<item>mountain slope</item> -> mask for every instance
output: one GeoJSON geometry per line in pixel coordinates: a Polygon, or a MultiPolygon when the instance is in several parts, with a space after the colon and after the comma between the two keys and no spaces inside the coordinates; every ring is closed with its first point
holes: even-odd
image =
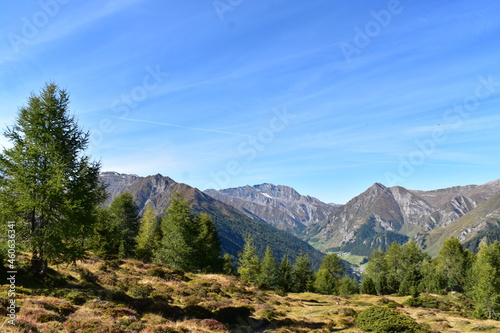
{"type": "Polygon", "coordinates": [[[213,197],[237,208],[248,217],[269,223],[279,229],[289,231],[296,235],[301,235],[308,226],[321,221],[325,219],[332,211],[336,209],[335,205],[324,203],[313,197],[301,195],[291,187],[269,184],[260,184],[262,185],[249,186],[219,190],[206,190],[205,193],[213,197]]]}
{"type": "MultiPolygon", "coordinates": [[[[500,179],[486,184],[456,187],[432,191],[418,191],[408,190],[402,187],[395,187],[387,188],[380,184],[375,184],[366,191],[353,199],[339,209],[326,221],[308,230],[311,242],[324,250],[349,251],[354,254],[367,255],[378,246],[384,247],[390,240],[404,240],[406,236],[414,239],[428,248],[431,252],[440,247],[446,236],[450,236],[449,229],[455,227],[457,223],[472,224],[473,214],[469,215],[479,206],[500,191],[500,179]],[[426,237],[430,233],[442,234],[444,237],[426,237]],[[466,222],[460,222],[462,217],[466,222]]],[[[475,232],[488,228],[486,223],[476,223],[475,232]]],[[[461,238],[466,241],[466,236],[461,238]]]]}
{"type": "Polygon", "coordinates": [[[439,250],[438,245],[443,243],[446,238],[455,237],[472,249],[475,250],[484,237],[490,241],[500,240],[495,235],[495,229],[500,228],[500,192],[495,195],[483,203],[445,227],[434,230],[424,237],[423,245],[429,245],[428,251],[433,254],[437,254],[439,250]]]}
{"type": "Polygon", "coordinates": [[[401,187],[388,188],[377,182],[361,194],[351,200],[345,205],[340,207],[324,221],[308,230],[308,240],[317,245],[322,249],[336,251],[347,251],[354,254],[367,255],[374,249],[380,246],[384,248],[387,242],[394,240],[407,240],[405,236],[411,234],[422,227],[419,221],[425,216],[431,213],[434,209],[427,202],[411,192],[401,187]],[[378,236],[383,236],[384,241],[380,240],[378,236]]]}
{"type": "MultiPolygon", "coordinates": [[[[329,205],[309,196],[302,196],[290,187],[266,184],[221,190],[208,190],[204,192],[218,199],[237,208],[240,212],[255,219],[267,222],[278,228],[292,232],[316,247],[324,251],[338,251],[361,255],[369,255],[372,250],[380,247],[385,248],[393,241],[404,242],[411,238],[430,249],[439,247],[443,240],[436,236],[426,237],[431,231],[445,230],[450,225],[455,225],[455,221],[466,215],[500,191],[500,179],[481,185],[456,186],[451,188],[428,191],[409,190],[402,187],[392,187],[388,188],[378,182],[342,206],[329,205]]],[[[478,231],[482,230],[484,224],[478,227],[478,231]]]]}
{"type": "Polygon", "coordinates": [[[147,204],[151,205],[157,216],[164,215],[175,192],[180,192],[182,197],[190,202],[195,212],[205,212],[211,216],[217,228],[224,252],[228,253],[236,257],[242,249],[246,236],[253,237],[255,245],[262,256],[266,246],[270,245],[276,257],[280,258],[286,254],[294,261],[301,252],[309,254],[313,265],[317,268],[324,255],[305,242],[284,231],[279,230],[264,222],[253,220],[240,212],[235,208],[220,201],[188,185],[176,182],[170,178],[159,175],[144,177],[120,174],[113,172],[105,172],[101,174],[101,183],[107,185],[109,196],[106,202],[109,205],[116,195],[126,191],[132,194],[138,207],[142,212],[147,204]]]}

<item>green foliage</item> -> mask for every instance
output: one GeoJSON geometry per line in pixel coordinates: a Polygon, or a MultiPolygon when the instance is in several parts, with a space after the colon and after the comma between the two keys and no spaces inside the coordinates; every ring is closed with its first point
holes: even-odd
{"type": "Polygon", "coordinates": [[[402,305],[396,302],[395,301],[385,297],[379,299],[378,303],[382,304],[391,309],[395,309],[399,307],[402,307],[402,305]]]}
{"type": "Polygon", "coordinates": [[[225,253],[223,257],[223,268],[222,272],[227,275],[236,275],[236,271],[232,262],[231,254],[225,253]]]}
{"type": "Polygon", "coordinates": [[[89,144],[89,133],[80,129],[74,117],[69,114],[69,96],[67,92],[58,88],[54,83],[48,83],[38,95],[32,95],[28,100],[27,106],[21,107],[14,125],[4,132],[5,137],[12,143],[12,147],[4,150],[0,158],[0,214],[15,220],[19,246],[24,245],[32,254],[32,269],[42,274],[46,271],[48,261],[57,262],[73,262],[85,256],[86,248],[83,241],[91,234],[97,206],[104,200],[104,188],[99,183],[99,163],[91,162],[89,157],[82,154],[89,144]]]}
{"type": "Polygon", "coordinates": [[[457,238],[451,238],[445,240],[437,258],[437,270],[442,277],[446,284],[446,287],[450,290],[462,291],[466,281],[468,271],[471,267],[472,261],[470,253],[466,250],[464,250],[457,238]]]}
{"type": "Polygon", "coordinates": [[[375,229],[376,221],[370,221],[370,223],[365,224],[355,232],[354,240],[340,247],[333,248],[326,250],[333,252],[348,252],[354,255],[365,256],[369,256],[374,249],[380,249],[384,251],[393,243],[403,244],[409,241],[409,237],[395,232],[389,231],[377,232],[375,229]]]}
{"type": "Polygon", "coordinates": [[[95,252],[107,258],[115,257],[117,256],[123,258],[130,257],[133,253],[136,243],[135,239],[139,230],[139,223],[138,208],[135,204],[132,196],[128,191],[115,197],[109,208],[104,207],[100,209],[97,215],[97,222],[94,228],[94,234],[90,243],[95,252]]]}
{"type": "Polygon", "coordinates": [[[280,264],[278,270],[278,274],[277,287],[278,291],[286,293],[287,292],[291,291],[293,280],[293,268],[289,261],[288,257],[287,256],[283,256],[280,264]]]}
{"type": "Polygon", "coordinates": [[[106,258],[116,257],[117,253],[118,255],[119,234],[116,230],[116,226],[113,225],[114,220],[110,211],[107,207],[103,207],[96,212],[96,222],[94,226],[93,234],[89,242],[91,249],[96,253],[106,258]]]}
{"type": "Polygon", "coordinates": [[[345,274],[345,270],[344,265],[341,259],[337,255],[333,254],[328,254],[325,258],[321,264],[319,269],[315,276],[314,289],[318,292],[322,294],[334,294],[338,293],[338,287],[340,278],[345,274]]]}
{"type": "Polygon", "coordinates": [[[496,242],[488,246],[483,244],[472,267],[468,289],[468,293],[471,297],[473,301],[476,314],[479,318],[500,319],[500,243],[496,242]]]}
{"type": "Polygon", "coordinates": [[[463,244],[463,248],[467,249],[473,253],[478,253],[482,243],[491,244],[496,241],[500,241],[500,227],[497,226],[491,229],[479,232],[478,234],[463,244]]]}
{"type": "Polygon", "coordinates": [[[246,282],[250,284],[256,285],[259,283],[259,279],[261,268],[261,264],[255,247],[253,244],[253,239],[247,237],[243,251],[239,257],[239,264],[238,273],[241,279],[246,282]]]}
{"type": "Polygon", "coordinates": [[[374,250],[371,255],[368,263],[365,268],[365,272],[363,275],[362,292],[365,293],[381,295],[386,294],[387,288],[387,280],[388,270],[384,252],[380,250],[374,250]]]}
{"type": "Polygon", "coordinates": [[[360,293],[363,294],[367,294],[376,295],[378,294],[377,291],[375,284],[372,279],[364,274],[362,280],[361,279],[360,293]]]}
{"type": "Polygon", "coordinates": [[[162,237],[157,247],[153,249],[153,255],[155,261],[168,267],[192,272],[196,271],[200,272],[221,272],[223,263],[220,257],[221,249],[216,228],[210,217],[206,214],[202,213],[198,215],[194,214],[189,203],[181,198],[180,193],[177,192],[172,199],[166,215],[162,218],[160,226],[162,237]]]}
{"type": "Polygon", "coordinates": [[[196,263],[199,258],[196,257],[196,247],[194,241],[197,237],[195,217],[188,202],[181,199],[180,194],[176,193],[172,199],[166,215],[161,219],[161,226],[162,238],[159,245],[154,254],[156,262],[171,268],[182,269],[188,271],[194,271],[196,267],[196,263]]]}
{"type": "Polygon", "coordinates": [[[365,331],[372,332],[383,333],[404,332],[413,333],[424,332],[421,326],[412,318],[404,315],[397,311],[386,307],[373,306],[359,313],[356,319],[356,325],[365,331]]]}
{"type": "Polygon", "coordinates": [[[133,196],[130,193],[126,192],[117,196],[113,201],[109,209],[113,217],[117,221],[113,224],[117,226],[117,231],[121,237],[118,246],[118,255],[122,258],[130,257],[133,253],[136,244],[135,239],[139,230],[139,219],[138,208],[134,202],[133,196]]]}
{"type": "Polygon", "coordinates": [[[204,211],[210,216],[216,225],[224,252],[229,254],[233,257],[237,258],[243,249],[247,236],[256,235],[260,236],[253,239],[253,243],[257,250],[257,254],[262,258],[268,245],[272,248],[275,258],[279,262],[284,255],[287,255],[290,261],[295,262],[297,257],[302,253],[308,254],[310,259],[313,270],[317,270],[321,261],[325,255],[286,231],[277,229],[267,223],[253,220],[241,214],[230,212],[223,214],[219,211],[208,207],[204,211]]]}
{"type": "Polygon", "coordinates": [[[160,238],[160,232],[158,222],[153,209],[150,204],[148,204],[140,220],[140,224],[138,234],[136,238],[136,248],[135,250],[137,258],[141,259],[145,261],[151,261],[153,254],[153,252],[158,245],[160,238]]]}
{"type": "Polygon", "coordinates": [[[388,248],[385,255],[385,259],[387,267],[387,293],[397,293],[401,295],[407,295],[416,292],[419,286],[421,278],[422,278],[420,270],[422,261],[425,257],[424,253],[419,249],[413,241],[403,245],[392,243],[388,248]]]}
{"type": "Polygon", "coordinates": [[[420,249],[412,241],[404,245],[394,243],[390,245],[385,253],[380,250],[373,251],[369,261],[366,266],[363,276],[361,291],[364,293],[375,293],[379,295],[397,293],[401,295],[418,294],[422,286],[422,280],[424,277],[422,273],[422,264],[432,259],[420,249]]]}
{"type": "Polygon", "coordinates": [[[351,277],[345,276],[339,281],[338,291],[339,295],[351,295],[359,293],[360,289],[359,290],[358,282],[354,279],[349,278],[351,277]]]}
{"type": "Polygon", "coordinates": [[[128,293],[133,297],[138,298],[146,298],[150,296],[154,289],[152,286],[146,284],[134,283],[130,285],[128,289],[128,293]]]}
{"type": "Polygon", "coordinates": [[[82,305],[87,302],[90,298],[91,295],[82,291],[75,290],[70,292],[65,295],[65,298],[74,304],[78,305],[82,305]]]}
{"type": "Polygon", "coordinates": [[[260,266],[260,271],[258,279],[258,283],[261,287],[266,288],[275,288],[277,283],[278,271],[278,267],[270,247],[267,247],[265,254],[260,266]]]}
{"type": "Polygon", "coordinates": [[[386,250],[384,259],[386,263],[387,275],[387,286],[386,284],[387,293],[396,293],[399,289],[401,280],[403,272],[407,269],[404,262],[403,257],[402,248],[401,244],[394,242],[386,250]]]}
{"type": "Polygon", "coordinates": [[[433,293],[441,293],[445,290],[446,286],[446,282],[442,274],[438,271],[437,267],[437,263],[435,259],[429,258],[425,258],[421,265],[421,272],[422,278],[420,282],[420,288],[419,288],[422,292],[433,293]]]}
{"type": "Polygon", "coordinates": [[[429,295],[422,295],[417,297],[412,297],[406,300],[404,303],[412,307],[420,307],[432,309],[439,309],[444,311],[449,310],[454,306],[451,303],[429,295]]]}
{"type": "Polygon", "coordinates": [[[210,217],[205,213],[200,213],[195,219],[198,234],[196,240],[196,255],[199,259],[197,265],[199,270],[206,273],[210,273],[221,272],[223,268],[223,261],[221,257],[221,253],[222,251],[216,228],[210,217]]]}
{"type": "Polygon", "coordinates": [[[304,292],[313,290],[314,274],[311,269],[311,265],[309,257],[307,254],[301,254],[297,259],[293,268],[292,277],[292,291],[297,292],[304,292]]]}

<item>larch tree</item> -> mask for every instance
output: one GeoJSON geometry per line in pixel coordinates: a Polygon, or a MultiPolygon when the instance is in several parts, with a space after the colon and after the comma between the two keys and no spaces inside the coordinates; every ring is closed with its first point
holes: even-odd
{"type": "Polygon", "coordinates": [[[403,257],[402,245],[396,242],[392,242],[387,249],[385,253],[384,259],[386,263],[386,267],[387,271],[386,276],[386,288],[388,293],[395,293],[399,291],[401,281],[406,269],[404,262],[403,257]]]}
{"type": "Polygon", "coordinates": [[[197,264],[199,269],[203,272],[210,273],[222,272],[224,263],[221,256],[222,250],[221,245],[215,225],[209,215],[205,213],[201,213],[195,218],[195,222],[197,225],[197,229],[198,235],[196,240],[197,246],[197,252],[196,256],[199,260],[197,264]]]}
{"type": "Polygon", "coordinates": [[[134,253],[136,241],[135,238],[137,235],[139,227],[139,222],[138,207],[136,206],[130,193],[126,192],[115,197],[110,206],[111,207],[104,207],[99,209],[97,218],[97,222],[94,227],[94,232],[92,237],[89,242],[93,250],[98,254],[106,258],[120,257],[123,258],[131,257],[134,253]]]}
{"type": "Polygon", "coordinates": [[[246,238],[243,250],[239,257],[239,264],[238,273],[241,279],[246,282],[254,285],[258,284],[261,268],[261,263],[254,245],[252,238],[246,238]]]}
{"type": "Polygon", "coordinates": [[[293,278],[293,267],[290,262],[287,255],[284,255],[281,260],[278,270],[277,289],[282,292],[288,292],[292,290],[293,278]]]}
{"type": "Polygon", "coordinates": [[[500,243],[496,242],[488,246],[483,244],[477,255],[477,258],[473,265],[471,270],[468,294],[470,295],[473,301],[476,314],[479,318],[500,319],[500,243]]]}
{"type": "Polygon", "coordinates": [[[466,278],[472,262],[468,251],[463,248],[457,238],[450,238],[445,240],[436,260],[437,262],[437,270],[443,277],[447,288],[450,290],[462,291],[466,281],[466,278]]]}
{"type": "Polygon", "coordinates": [[[136,238],[139,231],[139,211],[137,206],[134,202],[133,196],[128,192],[123,192],[114,199],[109,208],[113,220],[113,223],[116,227],[116,231],[119,236],[119,241],[117,249],[119,257],[124,258],[131,257],[134,253],[136,242],[136,238]]]}
{"type": "Polygon", "coordinates": [[[160,226],[162,235],[159,245],[154,254],[154,261],[171,268],[180,269],[187,271],[194,271],[198,270],[197,243],[198,234],[196,220],[188,201],[182,199],[180,193],[175,193],[174,197],[171,199],[169,208],[167,210],[167,214],[162,218],[160,226]]]}
{"type": "Polygon", "coordinates": [[[358,281],[346,275],[340,279],[339,284],[338,291],[339,295],[351,295],[359,293],[359,285],[358,281]]]}
{"type": "Polygon", "coordinates": [[[385,254],[381,249],[372,251],[370,258],[365,268],[365,272],[363,274],[362,285],[361,292],[370,294],[374,293],[378,295],[383,295],[387,293],[387,278],[388,272],[387,263],[385,259],[385,254]]]}
{"type": "Polygon", "coordinates": [[[135,251],[138,258],[145,261],[150,261],[152,258],[153,252],[156,247],[159,240],[159,228],[155,214],[153,209],[150,204],[147,204],[143,214],[140,220],[139,232],[136,238],[136,247],[135,251]]]}
{"type": "Polygon", "coordinates": [[[32,94],[25,107],[21,107],[13,126],[6,129],[3,135],[11,142],[12,147],[4,149],[0,157],[0,194],[2,214],[11,217],[16,223],[17,238],[32,255],[32,270],[40,274],[45,274],[49,262],[72,262],[84,257],[86,251],[85,240],[92,232],[98,205],[105,199],[105,192],[99,181],[100,163],[91,161],[84,153],[89,143],[89,133],[81,129],[69,110],[69,94],[52,83],[47,83],[38,95],[32,94]]]}
{"type": "Polygon", "coordinates": [[[420,291],[428,293],[442,293],[446,287],[443,275],[438,271],[437,266],[436,259],[428,257],[424,259],[421,265],[421,270],[422,278],[420,282],[420,291]]]}
{"type": "Polygon", "coordinates": [[[311,269],[311,265],[309,257],[307,254],[302,254],[297,257],[295,264],[293,268],[293,285],[292,290],[295,292],[302,292],[311,291],[314,278],[314,274],[311,269]]]}
{"type": "Polygon", "coordinates": [[[91,250],[98,255],[106,259],[117,258],[120,240],[120,235],[110,210],[109,207],[101,207],[97,212],[96,221],[94,225],[93,233],[88,242],[91,250]]]}
{"type": "Polygon", "coordinates": [[[268,245],[261,263],[260,272],[258,279],[258,283],[260,287],[267,288],[275,288],[277,283],[278,267],[271,249],[268,245]]]}
{"type": "Polygon", "coordinates": [[[400,276],[401,282],[399,286],[398,294],[403,295],[417,295],[420,291],[420,286],[422,278],[422,264],[425,258],[429,258],[429,256],[420,249],[414,241],[411,241],[401,247],[401,259],[404,267],[405,267],[400,276]]]}
{"type": "Polygon", "coordinates": [[[222,273],[226,275],[236,275],[236,271],[232,261],[232,258],[230,254],[226,253],[225,253],[223,257],[223,266],[222,273]]]}
{"type": "Polygon", "coordinates": [[[341,279],[345,272],[345,268],[341,258],[334,254],[328,254],[323,260],[320,265],[320,269],[318,271],[315,276],[314,287],[316,291],[322,294],[334,294],[338,293],[339,280],[341,279]]]}

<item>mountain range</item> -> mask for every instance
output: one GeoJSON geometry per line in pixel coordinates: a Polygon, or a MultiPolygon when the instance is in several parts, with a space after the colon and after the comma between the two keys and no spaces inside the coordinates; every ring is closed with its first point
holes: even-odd
{"type": "Polygon", "coordinates": [[[435,255],[446,237],[456,237],[463,242],[468,241],[482,232],[497,227],[500,223],[500,206],[498,197],[500,190],[500,179],[481,185],[460,186],[430,191],[409,190],[399,186],[389,187],[376,183],[344,205],[326,204],[313,197],[300,195],[290,187],[266,184],[219,190],[206,190],[205,193],[235,207],[248,216],[268,223],[276,227],[293,233],[322,251],[348,252],[359,255],[369,255],[372,250],[380,247],[384,249],[394,241],[404,243],[410,239],[414,240],[430,253],[435,255]]]}
{"type": "Polygon", "coordinates": [[[343,205],[325,203],[316,198],[300,194],[289,186],[264,184],[217,190],[207,190],[203,192],[186,184],[178,183],[169,178],[159,175],[143,177],[106,172],[101,174],[102,182],[107,185],[108,196],[107,205],[120,193],[127,191],[133,195],[139,208],[143,210],[146,204],[150,204],[158,216],[164,214],[172,196],[177,191],[190,202],[196,212],[207,212],[214,219],[220,235],[224,251],[236,256],[242,247],[245,237],[252,236],[260,252],[264,251],[266,245],[271,245],[278,256],[286,254],[294,258],[301,252],[308,253],[314,260],[316,265],[322,257],[321,252],[346,252],[367,257],[373,249],[384,249],[394,241],[402,243],[412,239],[433,255],[437,254],[443,241],[448,237],[455,237],[472,248],[485,239],[491,240],[497,238],[496,228],[500,228],[500,179],[481,185],[458,186],[430,191],[409,190],[399,186],[389,187],[376,183],[343,205]]]}
{"type": "Polygon", "coordinates": [[[298,255],[303,253],[309,255],[313,267],[317,268],[325,255],[292,234],[274,227],[268,223],[250,218],[234,207],[212,197],[189,185],[176,182],[170,178],[159,174],[146,177],[140,177],[136,175],[121,174],[114,172],[104,172],[100,175],[102,184],[106,185],[108,195],[105,205],[109,205],[116,196],[124,192],[131,193],[141,213],[145,210],[146,205],[150,205],[157,216],[165,215],[171,199],[177,191],[181,197],[189,202],[195,213],[205,212],[211,217],[215,224],[220,238],[223,251],[236,258],[241,251],[247,237],[251,237],[260,255],[263,256],[267,245],[271,246],[275,257],[279,259],[287,255],[293,264],[298,255]]]}

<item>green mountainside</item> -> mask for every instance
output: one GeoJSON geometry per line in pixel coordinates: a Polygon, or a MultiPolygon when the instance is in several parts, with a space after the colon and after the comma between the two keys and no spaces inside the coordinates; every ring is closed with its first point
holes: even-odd
{"type": "Polygon", "coordinates": [[[231,206],[219,201],[188,185],[176,182],[169,178],[159,175],[144,177],[129,175],[124,175],[112,172],[101,173],[101,180],[108,188],[109,197],[106,203],[108,204],[119,194],[123,192],[131,192],[140,210],[144,210],[146,205],[150,204],[158,217],[164,214],[175,192],[179,192],[184,200],[188,200],[196,213],[205,212],[212,218],[217,228],[222,245],[223,252],[228,253],[236,258],[243,248],[245,238],[249,236],[254,239],[254,243],[260,256],[262,256],[268,244],[272,249],[275,256],[279,261],[286,254],[293,262],[301,253],[308,254],[311,260],[312,266],[316,269],[324,256],[321,252],[315,249],[310,245],[291,234],[276,228],[264,222],[250,219],[231,206]]]}

